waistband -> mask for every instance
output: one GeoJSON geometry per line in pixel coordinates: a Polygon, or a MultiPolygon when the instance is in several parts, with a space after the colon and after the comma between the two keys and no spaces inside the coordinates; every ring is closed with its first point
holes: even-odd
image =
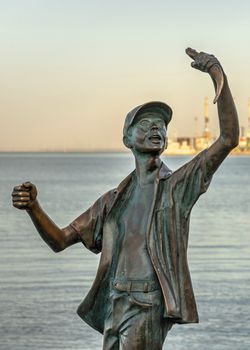
{"type": "Polygon", "coordinates": [[[130,293],[131,292],[143,292],[145,293],[153,291],[158,290],[160,289],[159,282],[157,281],[151,281],[135,280],[131,280],[123,281],[113,280],[112,283],[111,287],[119,291],[122,291],[130,293]]]}

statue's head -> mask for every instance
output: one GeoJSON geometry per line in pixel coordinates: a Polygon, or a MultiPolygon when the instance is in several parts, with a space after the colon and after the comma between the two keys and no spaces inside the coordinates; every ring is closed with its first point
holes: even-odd
{"type": "Polygon", "coordinates": [[[130,148],[133,152],[146,153],[154,153],[161,154],[167,146],[167,127],[172,117],[172,109],[165,103],[155,101],[157,102],[151,102],[138,106],[128,113],[125,120],[123,131],[123,141],[126,147],[130,148]]]}

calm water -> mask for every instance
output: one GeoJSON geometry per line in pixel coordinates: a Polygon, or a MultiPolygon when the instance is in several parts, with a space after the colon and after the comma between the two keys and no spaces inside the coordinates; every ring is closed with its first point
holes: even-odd
{"type": "MultiPolygon", "coordinates": [[[[90,253],[80,243],[58,254],[53,253],[39,237],[25,212],[11,208],[10,194],[14,185],[30,180],[38,186],[40,200],[44,208],[59,226],[65,226],[88,207],[91,203],[107,190],[116,186],[133,168],[133,158],[127,154],[5,154],[0,154],[0,302],[0,346],[1,350],[89,349],[101,349],[102,337],[83,322],[75,313],[76,308],[88,290],[94,278],[99,256],[90,253]]],[[[173,350],[227,350],[250,350],[250,171],[250,157],[231,157],[225,161],[215,176],[207,194],[203,195],[197,203],[192,215],[190,235],[189,258],[191,273],[200,316],[200,324],[194,325],[175,326],[166,340],[164,349],[173,350]]],[[[167,162],[169,168],[176,169],[189,159],[184,157],[170,157],[167,162]]]]}

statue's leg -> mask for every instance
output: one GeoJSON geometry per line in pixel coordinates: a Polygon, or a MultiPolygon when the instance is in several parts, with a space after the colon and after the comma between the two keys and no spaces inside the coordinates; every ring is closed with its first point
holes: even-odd
{"type": "Polygon", "coordinates": [[[124,313],[123,309],[126,303],[127,293],[125,292],[121,292],[111,291],[109,300],[109,304],[104,326],[104,327],[103,350],[120,350],[119,343],[119,334],[120,322],[122,322],[122,318],[124,313]]]}
{"type": "Polygon", "coordinates": [[[160,289],[155,291],[146,293],[140,292],[113,292],[110,299],[110,306],[105,323],[104,335],[103,350],[161,350],[168,331],[172,325],[167,320],[163,318],[163,301],[160,289]]]}
{"type": "Polygon", "coordinates": [[[161,291],[155,291],[146,293],[140,292],[134,292],[129,295],[126,313],[126,320],[120,329],[120,343],[119,350],[161,350],[168,331],[172,325],[167,320],[163,318],[163,303],[161,291]]]}
{"type": "Polygon", "coordinates": [[[118,336],[106,333],[105,335],[104,333],[103,346],[103,350],[118,350],[120,349],[119,344],[119,338],[118,336]]]}

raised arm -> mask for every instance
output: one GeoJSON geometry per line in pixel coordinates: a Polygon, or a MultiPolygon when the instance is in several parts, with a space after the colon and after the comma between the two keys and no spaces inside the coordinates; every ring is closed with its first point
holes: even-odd
{"type": "Polygon", "coordinates": [[[50,218],[41,207],[37,199],[37,191],[36,186],[30,183],[31,182],[27,182],[19,186],[14,187],[12,194],[13,206],[19,209],[26,210],[33,222],[37,230],[42,238],[48,245],[53,251],[58,252],[80,241],[79,237],[75,230],[70,226],[63,229],[60,229],[50,218]]]}
{"type": "Polygon", "coordinates": [[[239,126],[237,113],[228,83],[227,77],[217,58],[212,55],[202,52],[199,53],[189,47],[185,52],[194,60],[191,64],[192,67],[204,72],[208,72],[213,81],[216,92],[214,103],[217,102],[220,130],[220,134],[218,138],[207,150],[207,157],[206,176],[209,177],[214,173],[221,163],[230,152],[234,148],[238,145],[239,137],[239,126]]]}

